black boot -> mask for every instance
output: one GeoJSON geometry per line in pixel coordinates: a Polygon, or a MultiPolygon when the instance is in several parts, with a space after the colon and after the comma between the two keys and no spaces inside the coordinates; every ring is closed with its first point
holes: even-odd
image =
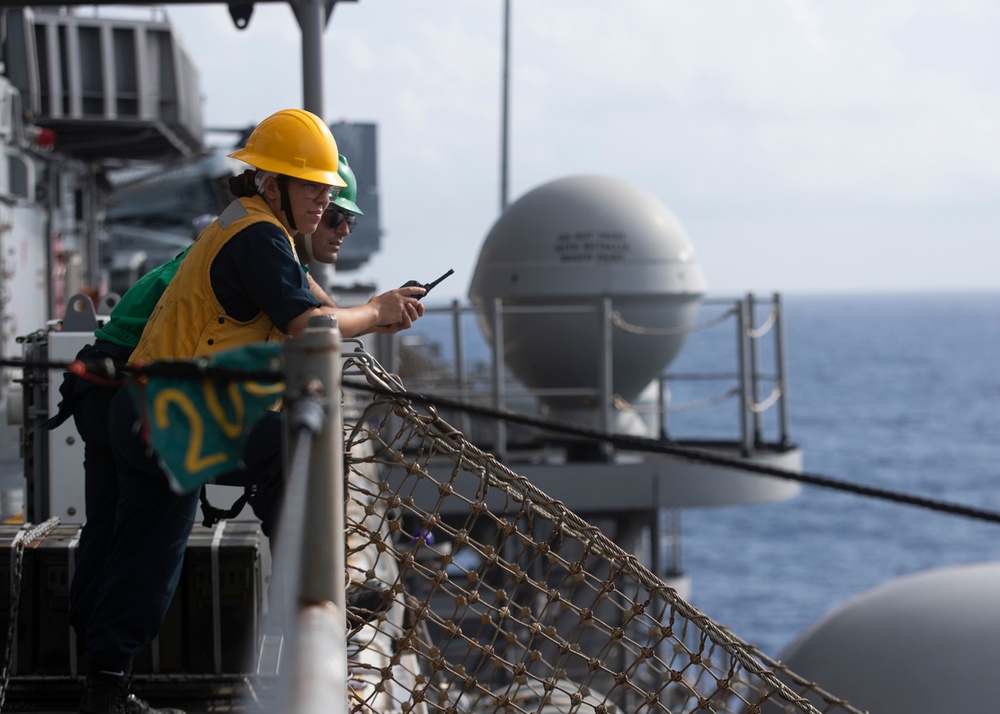
{"type": "Polygon", "coordinates": [[[148,703],[129,692],[130,684],[130,679],[125,676],[103,675],[100,674],[87,678],[87,687],[80,709],[81,714],[185,714],[179,709],[158,709],[150,707],[148,703]]]}
{"type": "Polygon", "coordinates": [[[128,696],[129,680],[123,676],[107,676],[98,674],[93,676],[88,676],[86,682],[86,688],[80,709],[80,714],[127,714],[126,703],[128,696]]]}
{"type": "Polygon", "coordinates": [[[376,580],[371,580],[362,584],[356,583],[351,583],[346,590],[347,621],[352,627],[356,628],[375,619],[379,613],[388,610],[393,602],[387,586],[376,580]]]}
{"type": "Polygon", "coordinates": [[[125,712],[128,714],[185,714],[184,711],[174,708],[153,708],[145,701],[130,693],[125,702],[125,712]]]}

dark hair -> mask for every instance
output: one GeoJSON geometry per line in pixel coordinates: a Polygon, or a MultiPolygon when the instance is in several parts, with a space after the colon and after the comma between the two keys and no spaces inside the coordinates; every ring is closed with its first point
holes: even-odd
{"type": "Polygon", "coordinates": [[[229,178],[229,189],[236,198],[249,198],[258,195],[255,179],[256,169],[247,169],[241,174],[229,178]]]}

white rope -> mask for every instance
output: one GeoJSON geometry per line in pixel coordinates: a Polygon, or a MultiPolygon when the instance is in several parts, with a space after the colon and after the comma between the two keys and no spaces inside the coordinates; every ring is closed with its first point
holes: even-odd
{"type": "Polygon", "coordinates": [[[611,318],[614,325],[624,331],[634,334],[653,336],[667,336],[685,334],[710,328],[724,321],[737,312],[734,307],[718,316],[705,322],[691,326],[663,327],[648,327],[638,326],[627,322],[617,310],[612,312],[611,318]]]}
{"type": "Polygon", "coordinates": [[[749,410],[755,413],[763,413],[774,405],[780,398],[782,394],[782,390],[780,386],[775,386],[770,394],[764,401],[755,403],[750,401],[747,402],[747,406],[749,410]]]}
{"type": "Polygon", "coordinates": [[[747,333],[750,338],[754,339],[758,339],[766,335],[772,329],[778,318],[778,308],[776,304],[773,304],[765,320],[760,327],[754,328],[752,327],[748,329],[747,333]]]}

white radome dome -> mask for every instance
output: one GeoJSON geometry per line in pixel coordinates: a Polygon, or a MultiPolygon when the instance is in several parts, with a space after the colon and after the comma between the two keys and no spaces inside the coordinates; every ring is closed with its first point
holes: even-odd
{"type": "Polygon", "coordinates": [[[798,674],[814,681],[829,692],[872,714],[932,714],[997,711],[1000,694],[1000,678],[996,674],[1000,645],[1000,562],[937,569],[895,579],[855,598],[825,616],[794,641],[779,658],[798,674]]]}
{"type": "MultiPolygon", "coordinates": [[[[664,333],[695,324],[706,284],[689,237],[675,216],[651,194],[624,181],[602,176],[576,176],[554,180],[526,193],[504,211],[484,241],[469,290],[470,301],[488,311],[497,297],[507,306],[599,305],[608,296],[625,322],[664,333]]],[[[594,387],[598,382],[600,333],[597,314],[518,312],[506,314],[503,324],[506,363],[522,383],[533,389],[594,387]]],[[[627,400],[633,400],[677,354],[686,340],[686,333],[635,335],[616,328],[613,334],[613,390],[627,400]]],[[[541,397],[552,409],[568,414],[594,408],[593,397],[541,397]]],[[[485,312],[479,323],[488,342],[493,343],[493,325],[485,312]]]]}

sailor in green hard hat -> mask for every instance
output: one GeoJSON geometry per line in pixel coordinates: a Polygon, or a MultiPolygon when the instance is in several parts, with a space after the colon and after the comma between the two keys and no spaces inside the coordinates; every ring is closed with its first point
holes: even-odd
{"type": "Polygon", "coordinates": [[[310,236],[296,236],[296,248],[302,263],[317,263],[332,264],[336,262],[337,255],[345,239],[355,227],[358,217],[364,215],[357,203],[357,180],[345,157],[339,154],[339,164],[338,173],[346,185],[340,188],[339,193],[329,204],[319,225],[310,236]]]}

